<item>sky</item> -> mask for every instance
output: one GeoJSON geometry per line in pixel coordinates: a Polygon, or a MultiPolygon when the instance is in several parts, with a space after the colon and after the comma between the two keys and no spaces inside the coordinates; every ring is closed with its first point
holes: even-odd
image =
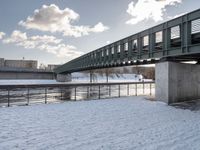
{"type": "Polygon", "coordinates": [[[194,10],[199,9],[200,4],[200,0],[100,0],[36,0],[0,0],[0,58],[11,59],[22,59],[23,57],[27,60],[37,60],[41,63],[46,64],[62,64],[72,59],[99,48],[113,42],[161,23],[194,10]]]}

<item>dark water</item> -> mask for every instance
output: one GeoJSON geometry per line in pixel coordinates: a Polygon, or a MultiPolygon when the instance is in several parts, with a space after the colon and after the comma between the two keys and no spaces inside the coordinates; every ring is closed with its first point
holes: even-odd
{"type": "Polygon", "coordinates": [[[73,88],[67,87],[69,88],[48,88],[46,91],[47,94],[45,94],[45,89],[43,88],[25,89],[17,89],[11,90],[8,94],[8,90],[0,90],[0,106],[8,106],[8,103],[10,106],[15,105],[23,105],[39,103],[52,103],[68,101],[88,100],[93,99],[99,99],[117,97],[125,96],[142,95],[150,95],[150,94],[154,95],[155,91],[155,86],[153,83],[151,86],[151,91],[150,88],[150,84],[144,84],[144,86],[141,82],[141,84],[137,84],[137,88],[135,84],[125,85],[118,85],[104,86],[100,86],[100,90],[98,86],[88,86],[73,88]]]}

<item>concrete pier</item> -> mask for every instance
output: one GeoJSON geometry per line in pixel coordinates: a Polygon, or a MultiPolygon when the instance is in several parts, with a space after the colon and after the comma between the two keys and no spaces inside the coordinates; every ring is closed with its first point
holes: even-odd
{"type": "Polygon", "coordinates": [[[200,65],[188,64],[179,63],[171,62],[162,62],[164,63],[160,63],[156,64],[155,75],[156,73],[156,87],[155,91],[156,95],[156,100],[162,101],[167,103],[168,104],[177,102],[188,101],[200,98],[200,83],[199,85],[200,79],[200,65]]]}
{"type": "Polygon", "coordinates": [[[59,82],[70,82],[72,79],[71,74],[57,74],[56,81],[59,82]]]}

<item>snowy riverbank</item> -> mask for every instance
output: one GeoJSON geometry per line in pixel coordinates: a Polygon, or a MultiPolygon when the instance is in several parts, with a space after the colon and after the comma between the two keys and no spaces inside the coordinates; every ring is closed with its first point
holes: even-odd
{"type": "MultiPolygon", "coordinates": [[[[132,82],[153,81],[150,79],[143,79],[141,75],[129,74],[114,74],[110,76],[109,77],[109,82],[132,82]]],[[[0,85],[12,85],[14,84],[18,85],[23,84],[62,84],[66,82],[58,82],[55,80],[0,80],[0,85]]],[[[83,83],[90,82],[90,78],[89,74],[81,73],[73,73],[72,76],[72,83],[83,83]]],[[[107,82],[106,76],[94,75],[93,82],[107,82]]],[[[66,83],[68,83],[67,81],[66,83]]]]}
{"type": "Polygon", "coordinates": [[[69,102],[57,104],[39,105],[19,107],[3,108],[0,109],[0,149],[8,150],[11,149],[29,149],[36,150],[40,149],[73,150],[113,150],[126,149],[142,150],[146,149],[151,150],[167,150],[176,149],[187,150],[189,149],[198,150],[200,146],[200,111],[193,111],[174,108],[163,103],[150,101],[146,100],[142,97],[126,97],[126,98],[103,100],[73,102],[69,102]]]}
{"type": "MultiPolygon", "coordinates": [[[[115,73],[117,74],[110,74],[108,77],[108,81],[111,82],[136,82],[143,81],[143,79],[142,75],[131,74],[127,74],[123,73],[124,74],[115,73]]],[[[89,82],[90,80],[90,74],[84,73],[72,73],[72,82],[89,82]]],[[[101,74],[101,75],[96,73],[96,74],[94,73],[92,77],[93,82],[107,82],[107,78],[105,74],[101,74]]],[[[147,81],[151,81],[149,80],[144,80],[147,81]]]]}

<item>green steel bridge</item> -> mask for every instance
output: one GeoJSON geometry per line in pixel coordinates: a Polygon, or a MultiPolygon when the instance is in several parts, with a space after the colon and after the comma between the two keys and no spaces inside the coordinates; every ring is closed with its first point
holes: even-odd
{"type": "Polygon", "coordinates": [[[54,70],[58,74],[66,74],[80,71],[96,69],[112,67],[116,67],[134,65],[147,64],[151,64],[155,63],[159,61],[171,60],[178,61],[189,61],[194,60],[199,61],[200,55],[200,9],[199,9],[182,16],[163,23],[148,29],[115,42],[90,52],[75,59],[70,61],[54,70]]]}

